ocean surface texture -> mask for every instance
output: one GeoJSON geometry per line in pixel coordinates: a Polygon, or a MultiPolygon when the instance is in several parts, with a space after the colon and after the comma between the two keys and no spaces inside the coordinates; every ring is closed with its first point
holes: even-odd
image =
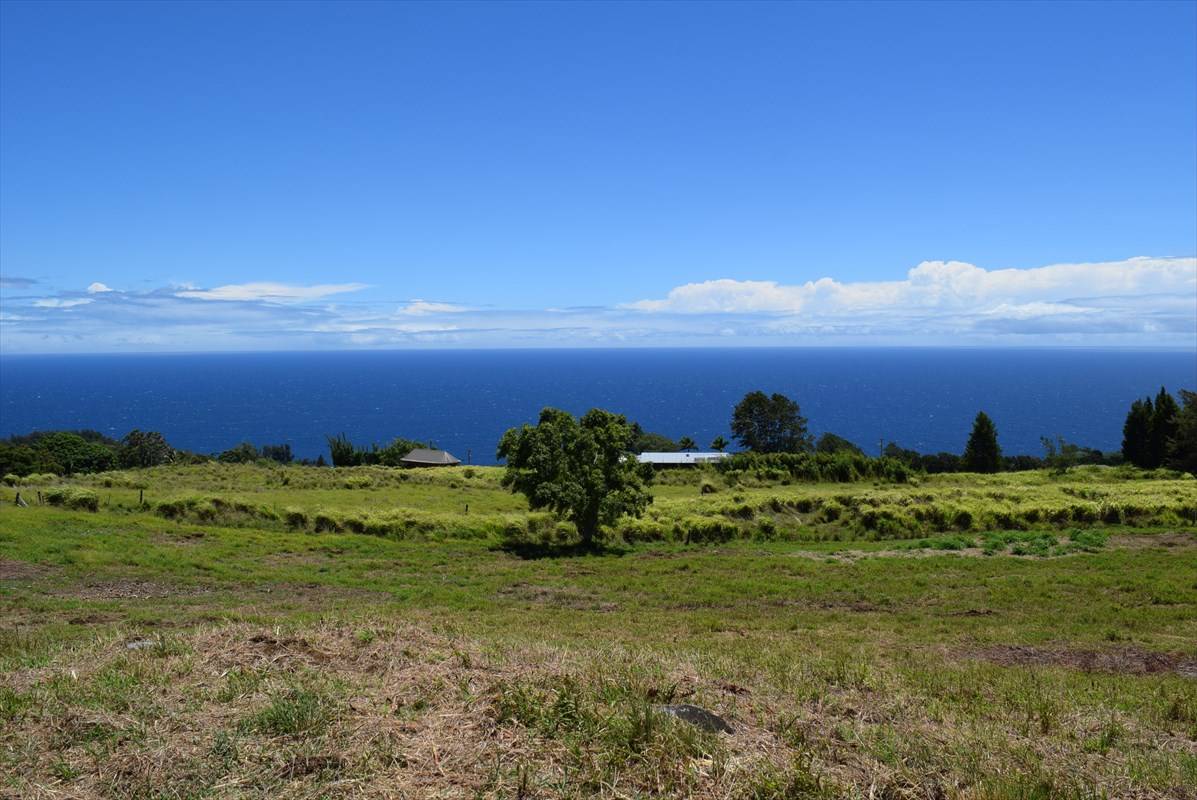
{"type": "Polygon", "coordinates": [[[683,349],[679,350],[568,350],[282,353],[101,356],[7,356],[0,358],[0,435],[58,428],[93,428],[118,438],[134,427],[162,431],[174,446],[210,454],[241,443],[290,443],[298,458],[327,453],[324,436],[344,432],[356,443],[385,442],[396,435],[427,440],[477,464],[495,463],[496,443],[506,428],[535,420],[542,406],[556,406],[579,414],[594,406],[620,412],[651,430],[676,438],[689,434],[704,448],[716,435],[726,435],[733,405],[748,391],[781,392],[797,400],[815,435],[830,430],[875,453],[881,439],[926,452],[961,452],[978,409],[994,418],[1004,452],[1041,454],[1040,437],[1061,435],[1070,441],[1107,450],[1119,448],[1125,411],[1132,400],[1160,389],[1197,388],[1197,357],[1191,352],[1068,350],[789,349],[683,349]]]}

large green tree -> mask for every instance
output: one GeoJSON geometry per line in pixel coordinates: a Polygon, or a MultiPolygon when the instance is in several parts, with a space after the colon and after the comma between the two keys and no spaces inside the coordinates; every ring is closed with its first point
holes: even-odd
{"type": "Polygon", "coordinates": [[[1173,469],[1185,471],[1197,475],[1197,392],[1180,389],[1182,406],[1176,416],[1176,428],[1168,449],[1167,466],[1173,469]]]}
{"type": "Polygon", "coordinates": [[[812,438],[807,431],[807,420],[801,416],[798,403],[787,397],[777,393],[767,396],[762,391],[754,391],[747,394],[734,408],[730,427],[734,437],[748,450],[765,453],[798,452],[810,451],[813,445],[812,438]]]}
{"type": "Polygon", "coordinates": [[[1153,406],[1150,397],[1133,401],[1125,421],[1123,430],[1122,453],[1126,461],[1138,467],[1148,467],[1151,461],[1150,444],[1150,435],[1153,417],[1153,406]]]}
{"type": "Polygon", "coordinates": [[[573,522],[584,544],[592,546],[604,525],[610,525],[623,515],[640,516],[653,499],[646,488],[652,479],[652,467],[641,463],[629,454],[636,433],[623,416],[593,408],[579,419],[560,409],[544,408],[536,425],[509,429],[500,440],[497,456],[507,462],[502,485],[524,495],[533,509],[546,508],[573,522]]]}
{"type": "Polygon", "coordinates": [[[999,471],[1001,464],[1001,451],[998,443],[996,427],[991,419],[984,411],[980,411],[977,415],[962,458],[962,467],[966,472],[993,473],[999,471]]]}
{"type": "Polygon", "coordinates": [[[169,463],[174,459],[174,451],[160,432],[134,430],[123,438],[119,455],[120,466],[127,468],[143,468],[169,463]]]}
{"type": "Polygon", "coordinates": [[[1162,466],[1168,456],[1169,442],[1175,438],[1177,430],[1177,418],[1180,408],[1173,397],[1162,386],[1155,399],[1148,438],[1148,464],[1152,469],[1162,466]]]}

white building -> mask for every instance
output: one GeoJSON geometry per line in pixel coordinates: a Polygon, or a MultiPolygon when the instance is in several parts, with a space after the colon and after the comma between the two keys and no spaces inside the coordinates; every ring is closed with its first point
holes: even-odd
{"type": "Polygon", "coordinates": [[[646,452],[638,454],[637,459],[640,463],[646,463],[663,466],[683,466],[717,462],[727,457],[731,454],[715,451],[709,452],[646,452]]]}

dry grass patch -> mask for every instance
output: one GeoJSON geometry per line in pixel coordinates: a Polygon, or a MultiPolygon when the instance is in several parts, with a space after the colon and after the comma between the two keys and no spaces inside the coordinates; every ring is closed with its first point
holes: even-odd
{"type": "MultiPolygon", "coordinates": [[[[539,644],[490,644],[372,617],[367,623],[278,628],[239,624],[207,628],[131,652],[117,639],[61,654],[49,668],[12,671],[0,684],[1,797],[337,797],[552,798],[673,796],[730,800],[839,797],[962,798],[1182,797],[1183,758],[1197,759],[1197,695],[1162,683],[1158,724],[1140,715],[1073,702],[1069,676],[1027,672],[1027,661],[1086,669],[1086,658],[1007,649],[1009,667],[940,665],[925,653],[879,661],[811,647],[801,658],[787,657],[752,670],[731,669],[712,653],[566,649],[539,644]],[[731,735],[704,732],[656,711],[658,705],[684,702],[708,708],[731,722],[731,735]],[[1130,776],[1155,769],[1152,780],[1130,776]]],[[[1161,656],[1123,649],[1120,656],[1127,673],[1157,680],[1161,656]]]]}
{"type": "Polygon", "coordinates": [[[979,648],[962,650],[960,656],[979,659],[1006,666],[1057,666],[1089,672],[1102,672],[1133,675],[1144,675],[1162,673],[1173,673],[1186,677],[1197,678],[1197,657],[1185,654],[1150,651],[1132,647],[1124,647],[1101,649],[1046,648],[1021,645],[995,645],[979,648]]]}
{"type": "Polygon", "coordinates": [[[69,655],[51,671],[11,675],[9,718],[3,736],[11,797],[292,796],[464,797],[633,795],[665,789],[699,797],[735,797],[757,774],[785,772],[784,747],[773,733],[749,720],[737,722],[733,737],[709,735],[653,711],[645,687],[602,678],[590,663],[570,661],[551,651],[524,650],[502,654],[414,628],[319,627],[290,632],[234,625],[199,632],[146,651],[126,652],[120,642],[69,655]]]}

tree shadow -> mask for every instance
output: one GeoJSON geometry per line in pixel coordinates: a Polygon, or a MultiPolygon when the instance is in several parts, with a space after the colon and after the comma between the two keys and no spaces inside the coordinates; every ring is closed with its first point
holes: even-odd
{"type": "Polygon", "coordinates": [[[574,558],[592,556],[614,556],[621,557],[630,552],[630,548],[622,543],[588,542],[541,542],[522,540],[507,540],[491,547],[525,560],[536,560],[550,558],[574,558]]]}

